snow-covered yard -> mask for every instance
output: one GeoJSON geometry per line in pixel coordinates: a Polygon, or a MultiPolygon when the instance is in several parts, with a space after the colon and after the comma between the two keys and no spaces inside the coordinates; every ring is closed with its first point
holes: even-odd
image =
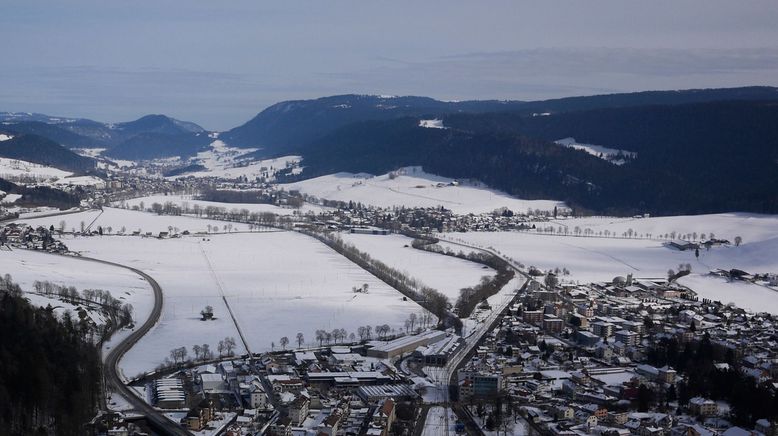
{"type": "Polygon", "coordinates": [[[487,213],[503,207],[519,212],[526,212],[528,208],[550,211],[556,206],[564,207],[563,203],[551,200],[524,200],[515,198],[503,192],[491,189],[481,184],[468,183],[426,173],[419,167],[407,167],[390,174],[375,176],[367,174],[338,173],[279,186],[287,190],[297,190],[322,199],[360,202],[367,205],[382,207],[444,207],[460,214],[475,213],[487,213]]]}

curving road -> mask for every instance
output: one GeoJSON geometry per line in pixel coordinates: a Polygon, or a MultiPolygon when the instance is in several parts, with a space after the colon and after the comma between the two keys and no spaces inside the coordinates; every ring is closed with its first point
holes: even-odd
{"type": "Polygon", "coordinates": [[[154,279],[144,272],[135,268],[112,262],[86,257],[71,257],[86,261],[100,263],[129,270],[140,276],[150,284],[154,293],[154,306],[150,315],[144,323],[113,348],[107,356],[104,363],[104,374],[106,385],[110,387],[112,391],[120,394],[139,412],[145,416],[150,426],[162,434],[178,436],[178,435],[191,436],[190,432],[170,420],[142,399],[130,388],[124,384],[118,366],[120,360],[128,350],[156,324],[161,315],[163,299],[162,289],[154,279]]]}

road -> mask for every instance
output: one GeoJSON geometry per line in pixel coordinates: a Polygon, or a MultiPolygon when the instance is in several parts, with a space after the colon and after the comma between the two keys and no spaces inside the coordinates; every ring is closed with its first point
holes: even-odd
{"type": "Polygon", "coordinates": [[[166,417],[142,399],[130,388],[124,384],[118,365],[120,360],[128,350],[154,326],[160,318],[163,304],[163,295],[161,287],[152,277],[140,270],[125,265],[93,258],[68,256],[72,258],[92,262],[100,263],[129,270],[140,276],[150,284],[153,290],[155,302],[151,314],[145,322],[122,341],[114,346],[107,356],[104,363],[104,375],[106,386],[116,393],[120,394],[137,411],[144,415],[151,426],[161,434],[177,436],[182,435],[188,436],[192,434],[166,417]]]}
{"type": "MultiPolygon", "coordinates": [[[[474,348],[488,332],[492,330],[500,315],[504,313],[506,308],[515,300],[516,295],[507,295],[493,310],[487,319],[466,340],[465,346],[456,353],[449,361],[445,367],[433,370],[434,374],[433,378],[440,387],[441,383],[447,388],[451,384],[455,383],[456,370],[464,363],[464,359],[471,355],[474,348]]],[[[505,286],[517,289],[521,288],[525,289],[531,278],[512,261],[491,250],[442,238],[438,235],[439,240],[452,244],[487,253],[499,257],[507,262],[510,267],[516,272],[516,276],[505,286]]],[[[457,404],[452,407],[454,411],[462,422],[472,421],[457,404]]],[[[484,434],[479,425],[473,421],[472,423],[478,429],[468,426],[468,433],[473,432],[477,434],[484,434]]],[[[449,392],[446,388],[443,395],[446,407],[450,405],[449,392]]],[[[447,424],[445,434],[449,434],[447,424]]]]}

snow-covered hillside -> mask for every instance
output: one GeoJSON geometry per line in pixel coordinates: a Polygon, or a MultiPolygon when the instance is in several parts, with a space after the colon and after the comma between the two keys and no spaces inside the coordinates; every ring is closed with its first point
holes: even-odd
{"type": "Polygon", "coordinates": [[[576,142],[575,138],[569,137],[555,141],[556,144],[570,148],[583,151],[597,157],[617,165],[625,164],[627,159],[633,159],[637,157],[637,153],[629,151],[611,148],[603,146],[576,142]]]}
{"type": "Polygon", "coordinates": [[[244,158],[246,154],[256,151],[258,149],[251,149],[230,147],[221,140],[216,139],[210,145],[210,149],[199,153],[196,157],[185,162],[188,165],[202,165],[204,170],[189,172],[167,178],[172,179],[183,176],[228,178],[230,179],[245,178],[252,181],[258,178],[269,180],[273,179],[277,171],[296,165],[300,160],[300,156],[287,156],[276,158],[256,161],[250,158],[244,158]]]}
{"type": "MultiPolygon", "coordinates": [[[[30,303],[41,307],[52,306],[57,314],[61,314],[68,310],[77,317],[77,306],[62,301],[53,297],[35,294],[33,285],[34,281],[48,281],[61,286],[74,286],[80,291],[88,289],[109,291],[113,297],[125,303],[131,304],[133,308],[133,318],[138,325],[147,319],[153,308],[154,298],[151,286],[137,274],[123,268],[81,260],[69,257],[24,250],[15,250],[11,251],[0,251],[0,273],[11,274],[14,281],[20,285],[30,303]]],[[[108,349],[129,334],[131,330],[124,330],[114,334],[110,341],[104,344],[104,349],[108,349]]],[[[100,314],[91,311],[87,314],[98,324],[105,323],[100,314]]]]}
{"type": "Polygon", "coordinates": [[[502,254],[526,265],[548,270],[557,268],[570,270],[570,275],[562,276],[562,280],[585,282],[612,280],[615,276],[631,274],[636,277],[666,277],[668,269],[677,269],[679,264],[691,264],[693,273],[678,282],[688,285],[702,297],[715,299],[726,303],[733,302],[739,306],[756,311],[768,311],[778,314],[778,291],[755,284],[731,283],[708,275],[709,271],[719,268],[727,270],[735,268],[754,273],[778,273],[778,217],[747,214],[721,214],[693,217],[668,217],[628,220],[617,220],[605,218],[594,218],[563,220],[551,224],[583,227],[599,223],[612,231],[626,231],[631,227],[637,234],[677,232],[712,232],[718,237],[734,238],[735,234],[743,237],[741,246],[714,246],[709,251],[701,248],[699,260],[693,251],[680,251],[667,247],[665,240],[653,239],[573,236],[572,230],[568,235],[555,235],[520,232],[463,233],[443,234],[444,238],[484,247],[492,247],[502,254]]]}
{"type": "Polygon", "coordinates": [[[475,213],[487,213],[499,208],[504,207],[519,212],[525,212],[529,209],[552,210],[556,207],[564,207],[563,203],[551,200],[524,200],[515,198],[503,192],[491,189],[481,184],[455,180],[426,173],[419,167],[407,167],[392,173],[376,176],[367,174],[337,173],[280,186],[288,190],[297,190],[322,199],[360,202],[364,204],[382,207],[444,207],[460,214],[475,213]]]}
{"type": "Polygon", "coordinates": [[[425,120],[420,120],[419,122],[419,126],[425,128],[445,129],[446,128],[443,124],[443,121],[439,119],[429,119],[425,120]]]}
{"type": "Polygon", "coordinates": [[[22,177],[33,179],[37,181],[45,181],[64,178],[73,174],[70,172],[47,166],[16,159],[0,158],[0,178],[11,179],[22,177]]]}

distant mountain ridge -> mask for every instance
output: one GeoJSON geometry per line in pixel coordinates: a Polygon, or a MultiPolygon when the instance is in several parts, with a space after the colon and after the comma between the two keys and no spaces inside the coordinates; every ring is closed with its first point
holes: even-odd
{"type": "Polygon", "coordinates": [[[260,147],[265,149],[257,154],[279,155],[299,147],[341,127],[359,121],[394,119],[410,116],[417,116],[463,112],[484,112],[506,110],[520,107],[525,102],[509,101],[479,101],[445,102],[426,97],[406,96],[402,97],[348,94],[321,98],[313,100],[300,100],[280,102],[269,107],[244,124],[221,134],[220,138],[232,146],[243,147],[260,147]]]}
{"type": "Polygon", "coordinates": [[[505,101],[495,100],[448,102],[417,96],[394,97],[350,94],[326,97],[310,100],[297,100],[280,102],[269,107],[244,124],[221,134],[220,138],[232,146],[263,148],[256,153],[256,157],[268,157],[291,153],[347,125],[364,121],[375,121],[395,119],[406,117],[438,117],[460,113],[514,113],[528,116],[596,109],[630,107],[656,104],[671,105],[732,100],[744,101],[770,100],[778,98],[778,87],[752,87],[666,91],[652,91],[567,98],[539,101],[505,101]]]}
{"type": "Polygon", "coordinates": [[[107,148],[106,155],[110,157],[139,160],[175,156],[190,156],[201,150],[208,142],[208,133],[197,124],[157,114],[144,116],[134,121],[112,124],[77,118],[53,117],[41,114],[0,112],[0,126],[9,131],[36,134],[57,142],[69,148],[107,148]]]}

